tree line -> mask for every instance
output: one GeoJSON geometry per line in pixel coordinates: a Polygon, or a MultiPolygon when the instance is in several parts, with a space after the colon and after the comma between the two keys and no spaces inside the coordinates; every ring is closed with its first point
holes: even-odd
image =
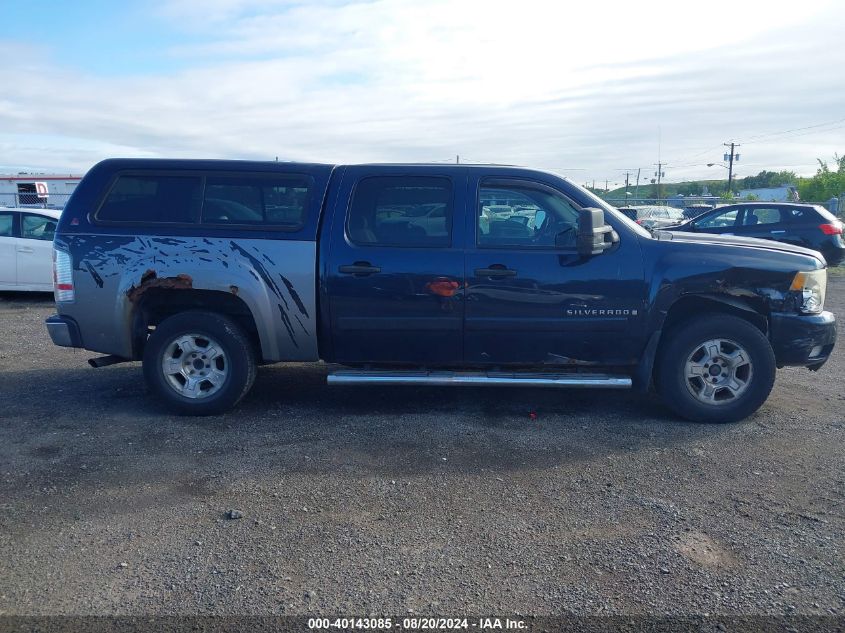
{"type": "MultiPolygon", "coordinates": [[[[832,197],[841,197],[845,192],[845,156],[835,154],[832,162],[817,158],[819,164],[816,174],[811,177],[799,177],[795,172],[787,170],[777,171],[762,170],[756,175],[736,178],[732,188],[734,196],[741,190],[765,188],[774,188],[786,185],[796,186],[801,200],[821,202],[825,202],[832,197]]],[[[659,194],[655,183],[640,184],[639,198],[668,198],[679,194],[686,197],[703,195],[705,191],[711,195],[728,198],[727,179],[690,181],[677,183],[661,183],[659,194]]],[[[625,198],[625,188],[621,187],[608,192],[597,190],[593,192],[609,198],[625,198]]],[[[633,195],[635,187],[629,186],[628,191],[633,195]]]]}

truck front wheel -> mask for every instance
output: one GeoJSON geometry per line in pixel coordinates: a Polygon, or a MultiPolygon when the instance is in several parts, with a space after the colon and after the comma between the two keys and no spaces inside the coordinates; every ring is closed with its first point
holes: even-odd
{"type": "Polygon", "coordinates": [[[251,388],[256,374],[256,364],[249,339],[235,322],[222,315],[208,312],[191,311],[177,314],[162,321],[147,340],[143,358],[143,370],[148,387],[166,402],[171,409],[185,415],[211,415],[224,412],[235,406],[251,388]]]}
{"type": "Polygon", "coordinates": [[[738,421],[754,413],[765,401],[773,388],[776,370],[776,362],[770,342],[759,329],[745,320],[730,315],[708,314],[696,318],[671,330],[660,350],[655,368],[655,385],[664,402],[680,416],[697,422],[724,423],[738,421]]]}

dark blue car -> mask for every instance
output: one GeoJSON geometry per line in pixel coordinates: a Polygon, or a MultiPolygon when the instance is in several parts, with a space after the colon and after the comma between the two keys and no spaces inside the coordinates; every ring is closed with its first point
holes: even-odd
{"type": "Polygon", "coordinates": [[[805,247],[822,253],[829,265],[838,265],[845,257],[845,243],[843,239],[843,224],[831,213],[819,205],[791,203],[757,202],[745,202],[719,207],[679,225],[664,228],[668,230],[742,236],[773,240],[805,247]]]}

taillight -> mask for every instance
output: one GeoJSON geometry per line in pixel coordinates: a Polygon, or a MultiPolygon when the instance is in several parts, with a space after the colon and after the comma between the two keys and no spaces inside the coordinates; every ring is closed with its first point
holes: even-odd
{"type": "Polygon", "coordinates": [[[53,248],[53,266],[54,296],[56,302],[69,302],[74,300],[74,294],[72,264],[70,254],[62,250],[53,248]]]}
{"type": "Polygon", "coordinates": [[[641,219],[637,219],[636,222],[637,224],[641,225],[643,224],[643,220],[641,219]]]}
{"type": "Polygon", "coordinates": [[[836,222],[827,224],[823,224],[819,226],[820,230],[826,235],[843,235],[843,226],[841,222],[837,221],[836,222]]]}

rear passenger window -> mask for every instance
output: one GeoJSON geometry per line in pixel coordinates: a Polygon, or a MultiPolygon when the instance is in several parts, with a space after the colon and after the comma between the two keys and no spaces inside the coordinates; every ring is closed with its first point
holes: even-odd
{"type": "Polygon", "coordinates": [[[25,239],[35,239],[49,241],[53,241],[57,223],[57,220],[47,217],[38,215],[22,214],[21,237],[25,239]]]}
{"type": "Polygon", "coordinates": [[[781,214],[779,209],[775,208],[763,208],[753,207],[746,209],[743,221],[743,225],[750,226],[761,224],[772,224],[781,222],[781,214]]]}
{"type": "Polygon", "coordinates": [[[414,176],[367,177],[357,184],[350,207],[347,225],[348,235],[352,242],[362,245],[412,247],[445,247],[451,244],[453,198],[451,181],[444,177],[414,176]]]}
{"type": "Polygon", "coordinates": [[[121,175],[117,179],[96,216],[98,220],[110,222],[179,223],[193,223],[198,215],[200,200],[201,178],[192,176],[158,175],[121,175]]]}
{"type": "Polygon", "coordinates": [[[306,219],[309,181],[306,177],[265,177],[259,176],[233,177],[214,177],[208,176],[206,184],[202,212],[202,223],[208,224],[271,225],[290,230],[296,230],[302,227],[306,219]]]}

